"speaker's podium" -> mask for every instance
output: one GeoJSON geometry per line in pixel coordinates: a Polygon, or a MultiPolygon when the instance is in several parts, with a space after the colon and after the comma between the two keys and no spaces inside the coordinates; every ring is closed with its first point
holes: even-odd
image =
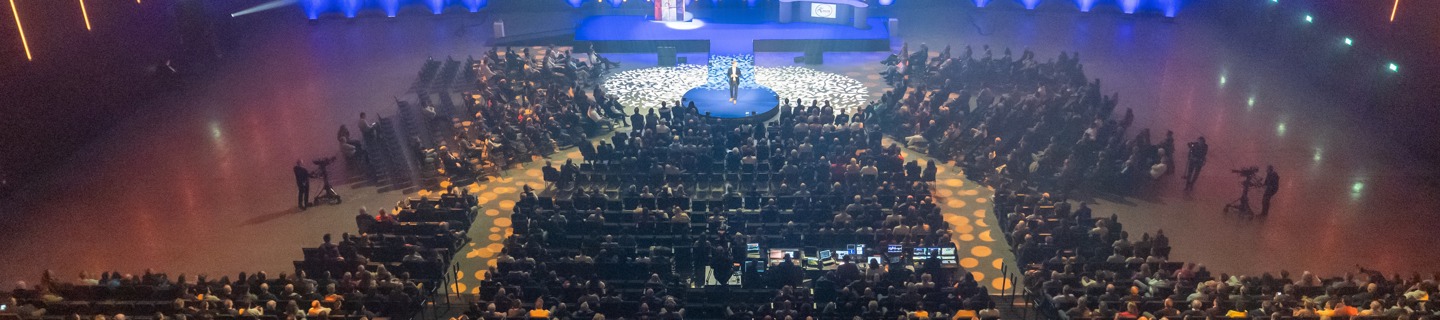
{"type": "Polygon", "coordinates": [[[690,21],[692,17],[686,10],[686,3],[690,0],[656,0],[654,3],[654,21],[675,22],[681,22],[690,21]]]}

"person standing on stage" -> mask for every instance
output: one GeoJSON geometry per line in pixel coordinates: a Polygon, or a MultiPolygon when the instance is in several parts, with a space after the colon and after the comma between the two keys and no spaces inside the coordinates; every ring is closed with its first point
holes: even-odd
{"type": "Polygon", "coordinates": [[[1193,190],[1193,185],[1198,178],[1198,176],[1205,163],[1208,152],[1208,144],[1203,136],[1197,139],[1197,141],[1189,143],[1189,154],[1187,168],[1183,177],[1186,182],[1186,190],[1193,190]]]}
{"type": "Polygon", "coordinates": [[[733,105],[737,103],[738,90],[740,81],[740,71],[738,65],[738,61],[732,61],[732,65],[729,70],[729,74],[728,78],[730,91],[730,101],[733,105]]]}
{"type": "Polygon", "coordinates": [[[298,159],[293,169],[295,176],[299,194],[298,192],[299,209],[303,211],[303,210],[307,209],[309,202],[309,185],[310,173],[302,164],[298,159]]]}
{"type": "Polygon", "coordinates": [[[1271,200],[1278,190],[1280,178],[1272,166],[1267,166],[1267,172],[1263,182],[1264,190],[1262,201],[1262,209],[1260,213],[1263,216],[1268,214],[1270,208],[1271,200]]]}

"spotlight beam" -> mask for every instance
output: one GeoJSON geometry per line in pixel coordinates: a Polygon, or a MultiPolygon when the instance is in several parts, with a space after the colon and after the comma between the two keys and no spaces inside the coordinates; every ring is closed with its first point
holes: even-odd
{"type": "Polygon", "coordinates": [[[85,4],[85,0],[79,0],[79,4],[82,12],[82,16],[84,20],[87,31],[93,30],[90,20],[88,17],[88,11],[85,4]]]}
{"type": "Polygon", "coordinates": [[[1394,0],[1394,2],[1392,8],[1392,12],[1389,17],[1389,22],[1394,22],[1396,15],[1398,11],[1398,5],[1400,1],[1401,0],[1394,0]]]}
{"type": "Polygon", "coordinates": [[[269,10],[278,8],[296,3],[299,0],[275,0],[269,2],[263,3],[259,5],[230,14],[231,18],[240,16],[269,10]]]}
{"type": "Polygon", "coordinates": [[[33,61],[33,57],[26,38],[17,8],[14,0],[8,0],[9,4],[12,10],[12,14],[13,14],[26,55],[27,61],[33,61]]]}

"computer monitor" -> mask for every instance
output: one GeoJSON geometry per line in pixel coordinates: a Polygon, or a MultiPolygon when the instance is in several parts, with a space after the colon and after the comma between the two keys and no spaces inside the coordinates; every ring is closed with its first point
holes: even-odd
{"type": "Polygon", "coordinates": [[[746,255],[747,259],[758,259],[762,258],[760,250],[759,243],[747,243],[746,248],[746,255]]]}
{"type": "Polygon", "coordinates": [[[782,263],[788,254],[792,258],[801,258],[799,253],[800,249],[786,248],[773,248],[769,250],[768,259],[769,263],[774,264],[782,263]]]}
{"type": "Polygon", "coordinates": [[[882,265],[886,263],[882,257],[882,256],[878,255],[874,255],[867,258],[866,261],[867,264],[871,263],[880,264],[882,265]]]}
{"type": "Polygon", "coordinates": [[[865,254],[865,244],[847,244],[847,252],[850,254],[862,255],[865,254]]]}
{"type": "Polygon", "coordinates": [[[903,251],[903,246],[901,245],[895,244],[891,244],[887,246],[887,253],[902,253],[903,251]]]}
{"type": "Polygon", "coordinates": [[[830,250],[820,250],[818,253],[819,259],[823,260],[827,260],[832,258],[833,252],[830,250]]]}
{"type": "Polygon", "coordinates": [[[955,256],[956,254],[956,249],[953,247],[945,247],[941,248],[941,255],[944,256],[955,256]]]}

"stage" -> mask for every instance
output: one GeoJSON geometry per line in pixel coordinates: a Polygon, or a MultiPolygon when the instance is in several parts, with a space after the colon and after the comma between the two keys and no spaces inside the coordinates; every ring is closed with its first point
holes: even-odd
{"type": "Polygon", "coordinates": [[[592,16],[583,20],[575,29],[575,41],[592,43],[599,52],[655,52],[658,46],[674,46],[680,52],[707,52],[717,54],[747,54],[757,52],[799,52],[816,45],[823,51],[887,51],[890,45],[890,33],[886,18],[868,18],[870,29],[858,29],[851,26],[813,23],[787,23],[731,24],[707,23],[698,19],[688,22],[654,22],[643,16],[592,16]]]}
{"type": "Polygon", "coordinates": [[[737,91],[737,103],[729,102],[729,89],[708,89],[702,86],[689,91],[684,95],[683,102],[687,104],[691,102],[695,103],[700,114],[723,119],[746,119],[767,120],[773,116],[779,104],[779,97],[774,91],[764,87],[756,88],[742,88],[737,91]]]}

